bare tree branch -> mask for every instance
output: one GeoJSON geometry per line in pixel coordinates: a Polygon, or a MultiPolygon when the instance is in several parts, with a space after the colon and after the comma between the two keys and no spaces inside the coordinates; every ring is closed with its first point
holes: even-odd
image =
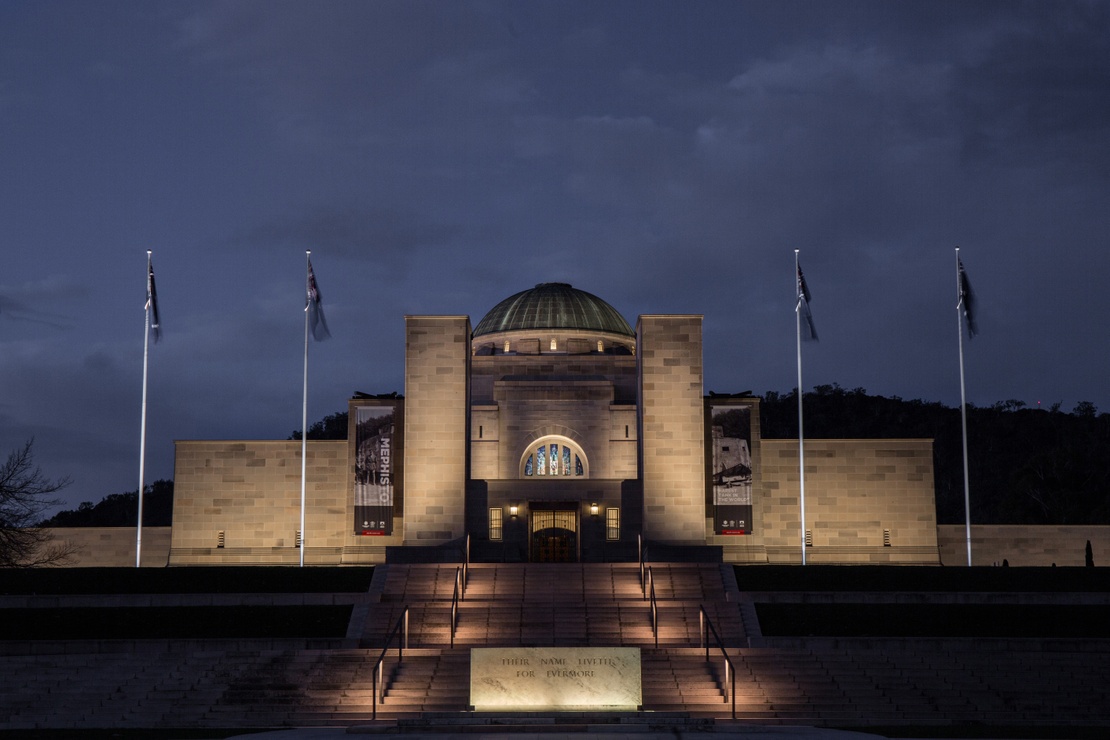
{"type": "Polygon", "coordinates": [[[71,545],[54,543],[51,533],[38,525],[44,512],[61,503],[53,496],[71,482],[67,477],[53,480],[46,477],[34,463],[33,452],[33,438],[11,453],[4,464],[0,466],[0,567],[29,567],[67,564],[75,551],[71,545]]]}

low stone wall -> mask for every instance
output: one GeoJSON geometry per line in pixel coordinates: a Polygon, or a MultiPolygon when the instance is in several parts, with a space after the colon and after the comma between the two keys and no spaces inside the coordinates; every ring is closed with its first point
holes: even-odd
{"type": "MultiPolygon", "coordinates": [[[[986,525],[972,525],[973,566],[1001,565],[1004,559],[1012,566],[1085,566],[1085,544],[1091,540],[1095,565],[1101,567],[1110,565],[1110,526],[986,525]]],[[[70,567],[134,567],[136,530],[130,527],[113,528],[53,528],[49,530],[57,541],[70,543],[78,547],[70,567]]],[[[941,564],[952,566],[966,565],[967,559],[964,525],[937,525],[937,538],[941,564]]],[[[168,563],[171,533],[170,527],[148,527],[143,530],[142,567],[165,567],[168,563]]],[[[292,564],[292,560],[248,558],[235,564],[292,564]]],[[[350,553],[344,553],[341,563],[364,562],[350,553]]],[[[339,564],[334,554],[318,564],[339,564]]],[[[384,558],[379,554],[365,562],[379,562],[384,558]]],[[[874,564],[882,562],[873,555],[867,559],[874,564]]],[[[215,564],[202,558],[196,564],[215,564]]],[[[850,559],[837,557],[837,563],[850,559]]],[[[819,557],[813,561],[825,561],[819,557]]]]}
{"type": "MultiPolygon", "coordinates": [[[[77,548],[68,567],[134,567],[137,530],[133,527],[76,527],[72,528],[52,528],[48,530],[54,539],[55,544],[67,544],[77,548]]],[[[168,562],[171,534],[171,527],[147,527],[142,530],[142,567],[165,567],[168,562]]]]}
{"type": "MultiPolygon", "coordinates": [[[[1110,526],[998,525],[971,525],[972,566],[1001,565],[1005,559],[1010,566],[1085,566],[1085,542],[1091,541],[1095,566],[1110,566],[1110,526]]],[[[942,565],[967,565],[966,525],[939,525],[937,538],[942,565]]]]}
{"type": "MultiPolygon", "coordinates": [[[[937,564],[937,552],[932,439],[825,440],[813,439],[805,442],[806,484],[806,529],[810,532],[812,546],[807,549],[807,559],[826,564],[937,564]]],[[[753,494],[755,532],[751,544],[762,544],[767,563],[801,563],[799,456],[796,440],[762,439],[761,444],[762,475],[753,494]]],[[[735,558],[762,554],[749,546],[750,552],[736,552],[732,546],[738,544],[720,537],[709,539],[712,543],[725,545],[725,557],[731,562],[753,562],[735,558]]]]}
{"type": "MultiPolygon", "coordinates": [[[[301,527],[301,441],[234,441],[178,440],[175,444],[175,471],[174,526],[169,561],[172,566],[199,565],[297,565],[301,559],[297,535],[301,527]]],[[[355,536],[347,440],[310,440],[307,445],[305,508],[305,564],[334,565],[350,562],[373,562],[368,540],[384,555],[384,545],[400,544],[399,533],[391,537],[363,537],[355,536]]]]}

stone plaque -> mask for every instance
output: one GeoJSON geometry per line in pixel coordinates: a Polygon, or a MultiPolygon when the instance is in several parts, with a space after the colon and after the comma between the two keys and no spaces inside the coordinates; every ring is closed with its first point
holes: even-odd
{"type": "Polygon", "coordinates": [[[640,649],[611,647],[579,648],[550,647],[546,648],[475,648],[471,649],[470,704],[479,710],[567,710],[590,709],[634,710],[642,704],[641,661],[640,649]]]}

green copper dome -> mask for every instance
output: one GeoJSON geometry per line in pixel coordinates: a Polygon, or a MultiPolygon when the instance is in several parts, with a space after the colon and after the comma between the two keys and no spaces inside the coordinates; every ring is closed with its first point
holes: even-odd
{"type": "Polygon", "coordinates": [[[634,337],[634,332],[625,319],[611,306],[602,299],[564,283],[542,283],[529,290],[522,291],[502,301],[486,314],[474,329],[473,336],[520,330],[549,330],[554,329],[595,331],[634,337]]]}

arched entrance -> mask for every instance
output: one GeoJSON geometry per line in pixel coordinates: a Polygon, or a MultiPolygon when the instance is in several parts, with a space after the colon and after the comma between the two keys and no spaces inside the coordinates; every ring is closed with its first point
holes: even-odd
{"type": "Polygon", "coordinates": [[[531,502],[529,506],[530,512],[530,561],[535,562],[576,562],[578,558],[578,506],[574,503],[531,502]]]}

